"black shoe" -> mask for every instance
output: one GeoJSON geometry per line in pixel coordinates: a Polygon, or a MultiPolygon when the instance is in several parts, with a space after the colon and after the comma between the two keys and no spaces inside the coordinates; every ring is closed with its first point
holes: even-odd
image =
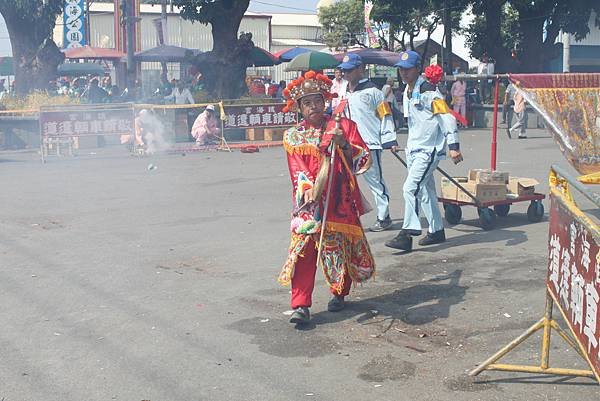
{"type": "Polygon", "coordinates": [[[518,139],[526,139],[527,137],[527,136],[523,134],[519,134],[521,135],[518,135],[518,139]]]}
{"type": "Polygon", "coordinates": [[[382,220],[377,219],[373,226],[372,226],[368,229],[373,232],[379,232],[384,231],[388,229],[392,226],[393,222],[389,216],[382,220]]]}
{"type": "Polygon", "coordinates": [[[328,308],[327,308],[329,312],[337,312],[343,310],[345,307],[345,303],[344,296],[334,296],[329,302],[328,304],[328,308]]]}
{"type": "Polygon", "coordinates": [[[299,307],[294,310],[294,311],[291,316],[289,322],[295,324],[305,324],[309,322],[310,320],[310,313],[308,308],[306,307],[299,307]]]}
{"type": "Polygon", "coordinates": [[[389,241],[385,242],[385,246],[396,249],[407,251],[412,251],[412,238],[407,231],[401,230],[398,235],[389,241]]]}
{"type": "Polygon", "coordinates": [[[418,242],[420,246],[424,246],[429,245],[442,243],[446,241],[445,235],[445,231],[443,229],[434,233],[430,233],[428,232],[426,236],[425,236],[418,242]]]}

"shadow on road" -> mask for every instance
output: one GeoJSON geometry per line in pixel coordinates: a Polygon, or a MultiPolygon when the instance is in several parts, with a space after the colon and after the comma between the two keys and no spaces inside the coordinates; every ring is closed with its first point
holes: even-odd
{"type": "Polygon", "coordinates": [[[440,318],[448,318],[451,306],[463,302],[466,291],[468,287],[459,285],[462,270],[456,270],[448,274],[437,276],[421,284],[399,289],[392,292],[371,298],[348,302],[346,308],[338,313],[320,312],[313,315],[312,324],[304,329],[309,329],[317,325],[334,323],[353,318],[358,316],[358,323],[364,323],[370,320],[376,314],[390,321],[390,326],[397,320],[413,325],[422,325],[430,323],[440,318]]]}

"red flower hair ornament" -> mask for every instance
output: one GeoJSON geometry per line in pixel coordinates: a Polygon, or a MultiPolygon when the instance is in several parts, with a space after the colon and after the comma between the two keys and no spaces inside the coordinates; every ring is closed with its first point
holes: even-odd
{"type": "Polygon", "coordinates": [[[435,64],[429,66],[425,68],[425,74],[424,74],[426,78],[431,84],[436,85],[440,82],[444,74],[442,69],[439,65],[435,64]]]}
{"type": "Polygon", "coordinates": [[[311,70],[307,72],[302,76],[295,79],[290,82],[283,91],[283,95],[287,100],[283,112],[293,111],[297,110],[297,104],[298,100],[305,96],[315,94],[321,94],[327,102],[338,95],[337,94],[329,92],[333,82],[326,76],[311,70]]]}

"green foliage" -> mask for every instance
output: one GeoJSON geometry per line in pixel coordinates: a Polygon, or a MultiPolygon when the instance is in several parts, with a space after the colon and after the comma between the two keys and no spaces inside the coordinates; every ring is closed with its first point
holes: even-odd
{"type": "Polygon", "coordinates": [[[345,47],[350,44],[351,40],[354,39],[360,44],[364,30],[364,3],[360,0],[342,0],[328,7],[321,7],[318,14],[319,20],[324,29],[323,40],[330,48],[337,49],[345,47]]]}
{"type": "Polygon", "coordinates": [[[4,17],[17,18],[26,21],[31,21],[33,25],[31,27],[33,32],[37,31],[41,28],[45,28],[49,26],[53,28],[56,22],[56,18],[63,12],[64,0],[0,0],[0,12],[4,17]]]}
{"type": "MultiPolygon", "coordinates": [[[[411,48],[413,43],[414,38],[423,32],[427,32],[428,36],[443,22],[443,16],[444,0],[425,0],[421,1],[407,0],[374,0],[374,7],[372,17],[374,21],[391,23],[395,29],[394,36],[403,49],[411,48]]],[[[460,28],[460,22],[461,16],[468,5],[469,0],[455,0],[449,2],[450,14],[453,29],[456,33],[460,28]]]]}
{"type": "MultiPolygon", "coordinates": [[[[520,48],[523,37],[519,27],[519,16],[516,10],[508,4],[502,7],[502,11],[500,33],[502,38],[501,47],[508,52],[514,49],[520,48]]],[[[476,14],[470,25],[463,30],[466,36],[466,43],[470,50],[471,57],[479,59],[485,53],[489,53],[490,51],[486,29],[486,19],[484,14],[476,14]]]]}
{"type": "Polygon", "coordinates": [[[513,49],[519,54],[518,67],[526,72],[543,71],[546,62],[553,58],[558,56],[555,42],[561,30],[573,34],[578,39],[583,39],[589,32],[589,21],[592,10],[596,10],[596,25],[600,27],[600,2],[584,0],[471,0],[473,12],[476,16],[473,22],[467,29],[467,42],[473,57],[480,57],[485,51],[501,64],[498,72],[516,67],[504,61],[513,49]]]}

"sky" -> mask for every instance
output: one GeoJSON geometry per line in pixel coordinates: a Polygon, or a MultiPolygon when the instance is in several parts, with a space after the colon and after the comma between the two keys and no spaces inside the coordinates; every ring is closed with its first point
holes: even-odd
{"type": "Polygon", "coordinates": [[[262,12],[279,13],[316,13],[316,6],[319,1],[317,0],[305,0],[301,1],[295,0],[251,0],[248,10],[253,12],[257,12],[264,13],[262,12]]]}
{"type": "Polygon", "coordinates": [[[8,56],[12,56],[12,51],[10,42],[4,19],[0,15],[0,57],[8,56]]]}

